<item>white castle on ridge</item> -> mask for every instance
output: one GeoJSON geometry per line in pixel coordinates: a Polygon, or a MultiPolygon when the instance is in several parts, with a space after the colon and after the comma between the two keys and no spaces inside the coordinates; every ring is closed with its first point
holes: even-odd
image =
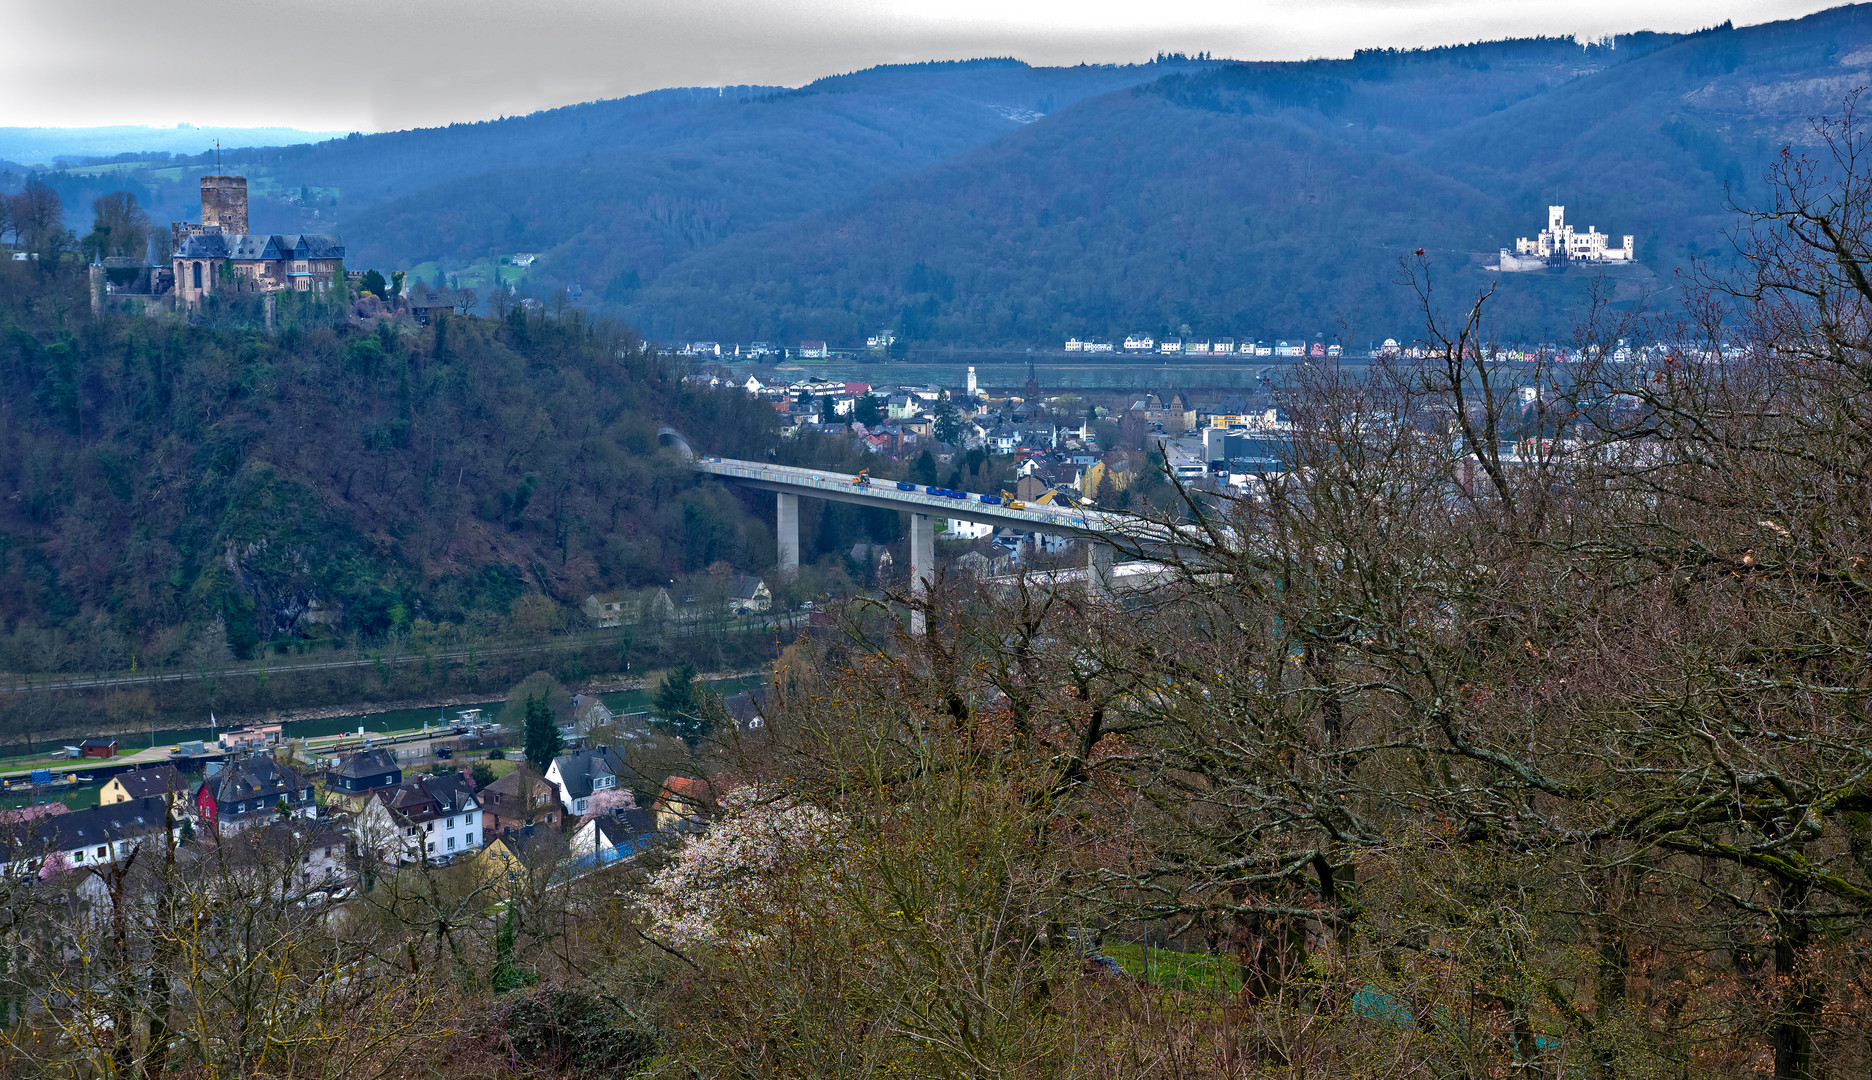
{"type": "Polygon", "coordinates": [[[1584,232],[1577,232],[1565,222],[1565,206],[1552,204],[1548,208],[1548,226],[1534,238],[1518,237],[1514,253],[1501,248],[1499,270],[1510,272],[1538,270],[1568,262],[1588,262],[1606,264],[1631,264],[1635,262],[1635,236],[1624,234],[1622,247],[1609,247],[1610,236],[1591,226],[1584,232]]]}

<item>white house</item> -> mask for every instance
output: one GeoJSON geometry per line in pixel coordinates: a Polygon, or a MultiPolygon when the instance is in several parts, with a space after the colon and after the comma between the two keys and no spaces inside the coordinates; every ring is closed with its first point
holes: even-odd
{"type": "Polygon", "coordinates": [[[161,842],[166,818],[172,821],[174,834],[180,836],[182,817],[166,813],[165,797],[152,795],[47,817],[0,828],[0,868],[14,878],[45,872],[48,877],[60,871],[114,863],[125,858],[147,841],[161,842]]]}
{"type": "Polygon", "coordinates": [[[1135,334],[1125,337],[1123,344],[1123,349],[1128,352],[1149,352],[1153,350],[1156,344],[1153,338],[1147,334],[1135,334]]]}
{"type": "Polygon", "coordinates": [[[400,863],[442,859],[478,850],[484,842],[480,804],[467,777],[458,772],[412,779],[394,787],[377,790],[364,809],[354,816],[353,829],[361,849],[375,852],[387,862],[400,863]]]}
{"type": "Polygon", "coordinates": [[[732,584],[732,592],[728,602],[729,610],[735,614],[756,614],[768,611],[771,606],[771,591],[762,578],[751,575],[735,575],[732,584]]]}
{"type": "Polygon", "coordinates": [[[567,814],[577,816],[585,815],[595,793],[615,791],[627,785],[625,779],[632,774],[617,751],[607,746],[560,755],[553,760],[543,778],[558,790],[561,803],[567,814]]]}
{"type": "Polygon", "coordinates": [[[569,856],[576,864],[601,866],[634,854],[659,833],[656,822],[649,812],[633,807],[591,817],[575,831],[569,843],[569,856]]]}

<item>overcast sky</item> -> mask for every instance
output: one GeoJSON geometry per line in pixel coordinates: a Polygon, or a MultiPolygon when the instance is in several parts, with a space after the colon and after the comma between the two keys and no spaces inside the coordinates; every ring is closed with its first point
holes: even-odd
{"type": "Polygon", "coordinates": [[[1744,24],[1803,15],[1835,5],[1804,0],[954,0],[320,0],[54,0],[5,0],[6,62],[0,65],[0,126],[86,126],[112,124],[268,126],[373,131],[487,118],[670,86],[803,83],[818,77],[883,63],[1010,54],[1035,64],[1136,61],[1160,51],[1203,51],[1246,60],[1346,55],[1363,46],[1422,46],[1531,34],[1597,36],[1640,29],[1688,31],[1729,19],[1744,24]]]}

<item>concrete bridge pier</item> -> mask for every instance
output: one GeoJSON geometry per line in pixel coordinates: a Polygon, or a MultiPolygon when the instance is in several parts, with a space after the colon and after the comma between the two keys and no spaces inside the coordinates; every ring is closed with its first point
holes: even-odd
{"type": "Polygon", "coordinates": [[[1086,588],[1089,598],[1108,602],[1113,595],[1112,576],[1112,566],[1114,550],[1111,545],[1089,540],[1086,544],[1087,556],[1086,588]]]}
{"type": "Polygon", "coordinates": [[[780,491],[777,495],[776,518],[776,535],[780,576],[789,580],[797,576],[799,568],[799,495],[780,491]]]}
{"type": "MultiPolygon", "coordinates": [[[[934,522],[930,515],[911,513],[910,521],[911,594],[915,597],[926,596],[935,576],[934,522]]],[[[926,623],[923,611],[912,611],[910,633],[920,636],[926,633],[926,623]]]]}

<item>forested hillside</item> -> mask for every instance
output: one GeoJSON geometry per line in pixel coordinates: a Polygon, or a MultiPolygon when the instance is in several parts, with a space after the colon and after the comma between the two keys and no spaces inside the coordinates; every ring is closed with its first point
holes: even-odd
{"type": "Polygon", "coordinates": [[[455,317],[421,329],[407,319],[368,323],[286,296],[278,335],[259,330],[251,312],[222,308],[195,322],[83,313],[82,268],[54,272],[7,261],[0,271],[0,661],[8,671],[113,670],[174,664],[203,649],[209,657],[249,657],[262,643],[370,642],[423,621],[460,627],[462,641],[492,635],[529,618],[547,628],[592,591],[660,582],[722,562],[742,570],[772,563],[772,534],[726,487],[702,484],[656,437],[666,423],[691,433],[706,451],[763,457],[776,446],[773,412],[739,392],[695,387],[627,330],[581,316],[511,313],[502,321],[455,317]]]}
{"type": "MultiPolygon", "coordinates": [[[[1565,203],[1572,223],[1637,238],[1641,266],[1612,276],[1625,303],[1672,288],[1675,270],[1696,256],[1722,255],[1725,201],[1748,201],[1763,169],[1784,145],[1808,145],[1807,118],[1840,109],[1845,92],[1872,79],[1872,16],[1855,6],[1792,22],[1674,37],[1646,34],[1587,49],[1566,41],[1522,41],[1413,52],[1370,51],[1348,61],[1236,65],[1176,76],[1083,103],[941,166],[885,185],[850,206],[698,253],[648,286],[631,310],[728,339],[809,335],[844,341],[886,325],[915,340],[1041,344],[1077,335],[1189,331],[1198,336],[1279,337],[1347,330],[1353,341],[1412,333],[1418,320],[1409,292],[1394,287],[1398,257],[1425,247],[1462,293],[1485,282],[1496,250],[1542,228],[1547,203],[1565,203]]],[[[1565,333],[1594,274],[1507,277],[1494,310],[1504,333],[1534,337],[1565,333]]]]}
{"type": "MultiPolygon", "coordinates": [[[[335,140],[314,145],[226,151],[220,167],[249,175],[253,228],[277,231],[338,231],[347,239],[351,264],[416,269],[425,277],[491,284],[493,262],[520,250],[541,256],[523,287],[536,293],[579,282],[590,302],[620,304],[670,264],[733,235],[843,203],[889,178],[929,167],[1089,96],[1155,79],[1168,71],[1207,70],[1215,65],[1176,58],[1144,65],[1036,69],[1010,59],[906,65],[823,79],[799,89],[757,86],[669,90],[493,121],[335,140]]],[[[210,155],[93,166],[46,177],[76,214],[98,195],[121,189],[134,191],[158,222],[197,215],[193,179],[216,161],[210,155]]],[[[667,336],[672,329],[635,312],[647,334],[667,336]]]]}
{"type": "MultiPolygon", "coordinates": [[[[1872,78],[1872,22],[1861,5],[1786,22],[1681,35],[1637,33],[1586,46],[1569,39],[1514,40],[1422,50],[1367,50],[1348,60],[1240,64],[1171,57],[1146,65],[1034,68],[1010,59],[883,67],[787,88],[676,89],[494,121],[227,153],[225,167],[251,176],[255,228],[341,232],[352,262],[482,288],[501,280],[538,296],[576,283],[586,306],[615,312],[654,340],[823,338],[844,345],[887,327],[913,343],[1048,344],[1071,334],[1174,333],[1258,338],[1342,333],[1353,342],[1410,333],[1417,315],[1393,281],[1398,256],[1425,247],[1462,287],[1481,286],[1498,249],[1541,228],[1547,203],[1564,203],[1574,224],[1637,237],[1640,267],[1619,271],[1613,289],[1626,305],[1667,292],[1690,259],[1725,255],[1721,218],[1728,201],[1748,202],[1764,167],[1784,145],[1805,146],[1809,117],[1840,110],[1845,93],[1872,78]],[[527,269],[501,264],[518,251],[538,256],[527,269]]],[[[159,221],[194,215],[193,180],[210,160],[162,158],[91,166],[45,177],[75,210],[109,190],[133,190],[159,221]]],[[[1531,338],[1565,333],[1594,274],[1522,275],[1506,280],[1494,311],[1504,333],[1531,338]]]]}

